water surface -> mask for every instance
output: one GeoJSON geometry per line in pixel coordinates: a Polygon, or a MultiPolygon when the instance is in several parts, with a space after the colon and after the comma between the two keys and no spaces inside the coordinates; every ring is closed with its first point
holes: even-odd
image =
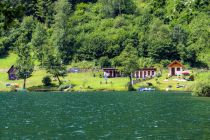
{"type": "Polygon", "coordinates": [[[139,94],[135,92],[100,92],[96,93],[29,93],[0,93],[0,140],[21,139],[35,139],[33,140],[42,139],[92,140],[133,140],[143,139],[160,140],[195,140],[206,140],[210,139],[210,98],[203,98],[193,97],[189,94],[171,93],[147,93],[139,94]]]}

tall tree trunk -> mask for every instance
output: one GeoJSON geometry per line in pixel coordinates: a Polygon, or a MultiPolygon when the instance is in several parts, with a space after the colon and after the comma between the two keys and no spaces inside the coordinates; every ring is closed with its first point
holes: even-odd
{"type": "Polygon", "coordinates": [[[24,78],[23,89],[27,88],[26,87],[26,78],[24,78]]]}
{"type": "Polygon", "coordinates": [[[56,75],[57,78],[59,82],[59,85],[61,85],[61,81],[58,75],[56,75]]]}
{"type": "Polygon", "coordinates": [[[128,91],[132,91],[133,89],[132,78],[131,74],[129,77],[130,81],[128,87],[128,91]]]}
{"type": "Polygon", "coordinates": [[[132,79],[132,75],[131,73],[129,77],[130,81],[130,85],[133,85],[132,79]]]}

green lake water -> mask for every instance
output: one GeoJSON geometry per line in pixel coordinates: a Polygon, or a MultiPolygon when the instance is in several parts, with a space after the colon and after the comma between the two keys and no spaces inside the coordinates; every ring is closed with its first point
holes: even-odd
{"type": "Polygon", "coordinates": [[[193,97],[189,94],[173,93],[144,93],[140,94],[136,92],[99,92],[97,93],[13,93],[0,93],[0,140],[8,140],[12,139],[23,140],[38,140],[42,139],[51,140],[120,140],[136,140],[141,139],[150,140],[210,140],[210,98],[203,98],[193,97]]]}

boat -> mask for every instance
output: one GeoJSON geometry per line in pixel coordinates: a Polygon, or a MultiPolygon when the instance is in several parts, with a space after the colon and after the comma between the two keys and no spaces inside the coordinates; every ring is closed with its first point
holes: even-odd
{"type": "Polygon", "coordinates": [[[139,88],[138,91],[142,91],[140,92],[145,91],[155,91],[155,89],[153,88],[139,88]]]}

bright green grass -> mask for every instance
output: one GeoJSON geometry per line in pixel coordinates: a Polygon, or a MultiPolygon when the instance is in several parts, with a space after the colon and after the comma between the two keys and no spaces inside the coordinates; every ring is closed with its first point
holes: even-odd
{"type": "Polygon", "coordinates": [[[109,78],[107,84],[105,83],[105,79],[99,77],[99,74],[96,74],[96,77],[93,77],[93,73],[71,73],[73,74],[69,74],[66,79],[70,80],[70,84],[71,83],[75,85],[74,90],[116,90],[118,91],[127,90],[126,85],[129,81],[129,79],[125,77],[126,78],[109,78]],[[102,81],[102,85],[101,83],[102,81]]]}
{"type": "MultiPolygon", "coordinates": [[[[73,91],[98,91],[96,90],[111,91],[113,90],[118,91],[123,91],[127,90],[126,84],[130,81],[127,77],[119,78],[110,78],[109,77],[108,82],[106,85],[104,78],[100,78],[98,73],[97,72],[95,77],[94,77],[92,72],[89,72],[85,73],[71,73],[66,76],[66,77],[60,79],[67,82],[64,84],[70,84],[74,85],[73,91]]],[[[156,83],[155,79],[153,79],[135,84],[134,86],[136,89],[143,86],[148,82],[152,83],[156,88],[160,90],[165,90],[169,85],[173,85],[171,90],[178,91],[184,91],[187,89],[183,88],[176,88],[178,81],[174,81],[173,79],[177,77],[170,78],[168,82],[164,82],[164,80],[167,74],[167,71],[165,71],[162,77],[160,77],[158,81],[161,83],[159,84],[156,83]]],[[[28,79],[26,84],[28,88],[31,87],[35,87],[42,86],[42,80],[44,76],[48,75],[45,70],[36,70],[38,71],[34,71],[33,76],[28,79]]],[[[9,82],[7,73],[3,72],[5,73],[0,73],[0,91],[9,91],[10,89],[11,88],[6,88],[5,84],[8,83],[18,83],[22,88],[23,82],[23,80],[10,81],[9,82]]],[[[181,86],[182,85],[188,86],[189,85],[194,82],[179,82],[181,86]]],[[[58,85],[58,81],[53,81],[54,84],[58,85]]]]}
{"type": "MultiPolygon", "coordinates": [[[[66,77],[60,79],[67,82],[64,84],[70,84],[74,85],[73,91],[95,91],[99,90],[106,91],[114,91],[112,90],[119,91],[126,91],[127,89],[126,85],[129,81],[130,80],[126,77],[120,78],[110,78],[108,79],[108,83],[106,85],[104,78],[99,78],[99,74],[103,72],[96,73],[96,76],[94,77],[92,72],[89,72],[85,73],[71,73],[66,76],[66,77]]],[[[136,89],[140,87],[143,87],[149,82],[153,84],[153,86],[159,90],[166,90],[170,84],[173,87],[169,90],[178,91],[186,91],[191,90],[190,86],[193,86],[194,82],[189,81],[183,82],[178,81],[174,80],[178,77],[173,77],[169,79],[170,80],[166,82],[164,81],[167,76],[167,71],[166,69],[163,73],[162,77],[158,78],[158,80],[160,84],[157,84],[156,80],[154,79],[149,80],[135,84],[134,86],[136,89]],[[177,84],[178,83],[181,85],[183,85],[187,88],[176,88],[177,84]]],[[[36,70],[35,72],[34,70],[32,77],[30,77],[27,81],[26,86],[29,88],[33,87],[36,88],[40,88],[43,84],[42,85],[42,80],[44,76],[48,75],[45,70],[36,70]]],[[[11,88],[6,88],[6,83],[18,83],[21,88],[23,84],[23,80],[10,81],[8,80],[8,76],[6,72],[0,72],[0,91],[9,91],[10,89],[11,88]]],[[[202,79],[204,79],[210,75],[210,72],[205,72],[207,73],[200,73],[195,77],[196,81],[198,81],[202,79]]],[[[54,84],[58,86],[58,81],[53,81],[54,84]]]]}
{"type": "MultiPolygon", "coordinates": [[[[99,90],[113,90],[122,91],[127,89],[126,86],[125,86],[128,81],[128,78],[116,78],[108,79],[108,84],[106,84],[104,79],[99,77],[98,73],[95,78],[94,76],[93,78],[93,73],[70,73],[72,74],[68,74],[67,77],[61,78],[63,81],[67,81],[66,84],[69,83],[75,85],[73,90],[80,91],[85,91],[92,90],[90,91],[99,90]],[[102,84],[99,83],[102,82],[102,84]],[[111,83],[112,81],[112,85],[111,83]]],[[[38,71],[34,71],[32,77],[28,78],[27,81],[26,85],[29,89],[29,87],[34,87],[43,85],[42,82],[43,77],[50,74],[47,74],[45,70],[36,70],[38,71]]],[[[5,72],[0,72],[0,91],[9,91],[10,89],[11,88],[6,88],[6,83],[16,83],[20,85],[21,88],[23,84],[23,80],[18,80],[12,81],[8,80],[8,74],[5,72]]],[[[53,81],[54,84],[58,85],[58,83],[57,81],[53,81]]]]}
{"type": "MultiPolygon", "coordinates": [[[[127,90],[126,84],[130,81],[127,77],[121,78],[109,78],[108,80],[108,84],[106,84],[104,78],[100,78],[98,74],[104,74],[101,72],[95,73],[97,77],[93,77],[93,73],[91,72],[87,72],[89,73],[72,73],[68,74],[68,76],[64,78],[61,78],[62,80],[67,81],[66,84],[73,84],[74,86],[73,90],[76,91],[94,91],[99,90],[108,91],[106,90],[113,91],[111,90],[119,91],[123,91],[127,90]]],[[[183,82],[172,80],[177,78],[178,77],[173,77],[169,79],[170,80],[166,82],[164,81],[167,76],[168,72],[169,71],[165,70],[164,69],[162,77],[158,78],[159,83],[158,85],[155,79],[153,79],[133,85],[135,88],[144,87],[148,81],[149,82],[152,83],[154,87],[155,87],[160,90],[166,90],[166,88],[170,85],[172,86],[171,90],[178,91],[183,91],[190,90],[189,86],[193,86],[193,82],[183,82]],[[176,88],[177,84],[178,83],[181,85],[183,85],[187,88],[176,88]]],[[[32,77],[30,77],[27,81],[26,85],[28,88],[42,86],[42,80],[44,76],[48,75],[45,70],[36,70],[35,72],[34,70],[32,77]]],[[[16,83],[20,85],[21,88],[23,84],[23,80],[9,81],[8,78],[6,71],[0,71],[0,91],[8,91],[11,89],[6,87],[6,83],[16,83]]],[[[15,64],[17,57],[17,55],[11,53],[8,57],[4,58],[0,58],[0,69],[7,70],[11,65],[15,64]]],[[[210,73],[206,72],[207,73],[198,73],[196,77],[196,81],[199,80],[206,79],[210,73]]],[[[54,81],[52,82],[58,86],[58,81],[54,81]]],[[[36,60],[36,65],[38,64],[36,60]]]]}
{"type": "Polygon", "coordinates": [[[166,87],[167,89],[170,84],[173,87],[169,90],[178,91],[183,91],[187,90],[187,88],[191,83],[193,83],[192,81],[188,81],[182,82],[184,81],[180,81],[174,80],[178,78],[177,76],[172,77],[169,79],[167,80],[169,81],[164,81],[166,78],[168,74],[168,71],[166,70],[164,70],[162,75],[159,79],[158,77],[159,84],[157,83],[155,79],[157,78],[154,78],[150,80],[148,80],[144,82],[139,83],[134,86],[135,87],[137,88],[143,86],[141,85],[146,85],[147,82],[148,84],[148,82],[153,84],[153,86],[157,88],[159,90],[166,90],[166,87]],[[186,88],[179,88],[176,87],[179,82],[179,85],[182,85],[186,87],[186,88]]]}
{"type": "MultiPolygon", "coordinates": [[[[15,65],[18,57],[17,54],[13,53],[8,54],[10,55],[4,57],[0,57],[0,71],[2,69],[7,70],[13,65],[15,65]]],[[[40,64],[39,63],[36,59],[35,62],[34,62],[36,66],[40,64]]]]}
{"type": "Polygon", "coordinates": [[[17,55],[13,53],[10,54],[6,57],[0,58],[0,69],[7,69],[11,67],[13,65],[14,65],[17,59],[17,55]]]}
{"type": "MultiPolygon", "coordinates": [[[[39,71],[34,71],[33,75],[31,76],[33,77],[28,78],[27,81],[26,86],[29,87],[42,85],[42,80],[45,75],[46,77],[46,72],[43,70],[37,70],[39,71]]],[[[8,74],[4,72],[0,72],[0,91],[8,91],[11,89],[5,86],[7,82],[8,83],[12,84],[16,83],[20,85],[21,88],[23,84],[23,80],[13,80],[15,81],[8,80],[8,74]]]]}

